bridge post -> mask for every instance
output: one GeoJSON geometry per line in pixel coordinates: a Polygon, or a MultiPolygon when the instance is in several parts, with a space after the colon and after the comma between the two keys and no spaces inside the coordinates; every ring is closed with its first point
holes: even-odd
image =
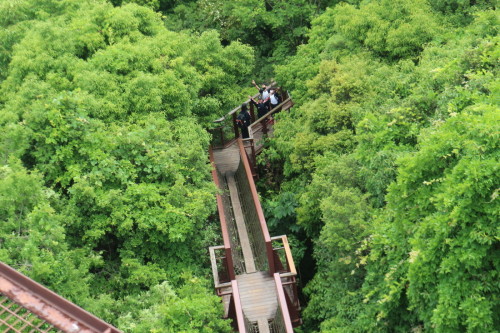
{"type": "Polygon", "coordinates": [[[239,136],[239,128],[238,128],[236,120],[237,120],[237,116],[236,113],[233,113],[232,115],[233,125],[235,136],[235,138],[238,138],[239,136]]]}
{"type": "Polygon", "coordinates": [[[266,119],[262,120],[261,125],[262,123],[262,130],[263,134],[267,134],[268,133],[267,124],[267,120],[270,118],[264,118],[266,119]]]}
{"type": "Polygon", "coordinates": [[[250,110],[251,120],[252,124],[256,119],[255,117],[254,104],[252,103],[250,103],[250,110]]]}

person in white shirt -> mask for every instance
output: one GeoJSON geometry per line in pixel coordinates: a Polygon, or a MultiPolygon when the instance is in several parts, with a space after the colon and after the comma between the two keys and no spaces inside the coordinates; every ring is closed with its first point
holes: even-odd
{"type": "Polygon", "coordinates": [[[271,89],[269,93],[269,97],[270,105],[271,110],[275,108],[279,103],[279,97],[276,91],[277,90],[271,89]]]}
{"type": "Polygon", "coordinates": [[[269,91],[271,87],[272,86],[267,86],[264,84],[260,85],[262,86],[260,87],[256,84],[255,80],[252,80],[252,84],[256,87],[260,94],[262,100],[267,100],[270,94],[269,95],[269,91]]]}

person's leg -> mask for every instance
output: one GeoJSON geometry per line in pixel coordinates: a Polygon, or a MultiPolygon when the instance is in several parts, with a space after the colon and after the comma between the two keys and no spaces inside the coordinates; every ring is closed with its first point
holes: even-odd
{"type": "Polygon", "coordinates": [[[249,138],[249,134],[248,127],[243,127],[242,129],[241,127],[242,138],[244,139],[249,138]]]}

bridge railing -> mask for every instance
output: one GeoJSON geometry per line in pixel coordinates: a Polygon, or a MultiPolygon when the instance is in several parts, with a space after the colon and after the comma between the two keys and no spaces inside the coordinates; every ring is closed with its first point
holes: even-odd
{"type": "Polygon", "coordinates": [[[250,135],[249,139],[243,139],[245,140],[249,140],[253,139],[260,130],[263,134],[267,134],[269,130],[269,126],[268,124],[270,119],[273,115],[282,111],[290,109],[294,104],[289,93],[285,90],[282,94],[283,101],[260,118],[253,120],[249,128],[249,135],[250,135]]]}
{"type": "Polygon", "coordinates": [[[210,258],[211,260],[212,271],[214,279],[214,284],[218,295],[221,296],[226,288],[230,287],[231,279],[230,281],[229,273],[230,267],[228,266],[225,246],[222,245],[220,246],[213,246],[209,247],[210,258]]]}
{"type": "Polygon", "coordinates": [[[234,330],[240,333],[249,333],[252,332],[248,330],[249,326],[249,323],[244,314],[242,308],[241,301],[239,293],[238,284],[236,280],[231,280],[231,292],[229,293],[230,297],[227,314],[227,318],[232,319],[232,325],[234,330]]]}
{"type": "Polygon", "coordinates": [[[237,171],[235,177],[240,195],[240,200],[245,218],[245,223],[251,239],[252,250],[256,259],[256,266],[260,270],[268,270],[271,275],[275,273],[274,256],[271,241],[266,222],[252,175],[252,170],[242,140],[238,140],[241,160],[237,171]]]}
{"type": "Polygon", "coordinates": [[[228,233],[230,243],[233,262],[235,273],[236,275],[241,274],[245,272],[245,262],[237,228],[236,221],[232,207],[230,196],[229,188],[225,177],[221,175],[217,168],[216,170],[219,182],[220,198],[221,196],[226,222],[226,226],[228,233]]]}
{"type": "Polygon", "coordinates": [[[118,329],[107,323],[38,283],[0,261],[0,326],[3,332],[66,332],[105,333],[122,333],[118,329]]]}
{"type": "Polygon", "coordinates": [[[275,273],[273,277],[274,277],[275,284],[278,301],[278,308],[276,314],[274,318],[270,323],[270,327],[272,332],[286,333],[293,333],[293,327],[292,320],[286,298],[287,297],[283,289],[282,282],[279,273],[275,273]]]}
{"type": "MultiPolygon", "coordinates": [[[[235,142],[241,133],[240,129],[237,125],[236,120],[237,116],[241,109],[241,105],[228,112],[225,116],[224,116],[214,121],[217,126],[213,128],[208,131],[212,134],[212,141],[211,146],[214,148],[224,148],[230,145],[235,142]]],[[[249,103],[249,110],[252,122],[254,122],[255,118],[255,110],[254,105],[250,103],[250,99],[247,99],[244,103],[249,103]]],[[[252,96],[254,99],[258,98],[259,94],[256,94],[252,96]]]]}
{"type": "Polygon", "coordinates": [[[287,301],[289,311],[292,317],[294,327],[300,325],[300,318],[299,313],[301,308],[298,295],[296,277],[297,273],[288,240],[286,235],[272,237],[271,239],[273,247],[275,270],[280,276],[282,285],[287,301]]]}
{"type": "Polygon", "coordinates": [[[249,138],[243,140],[244,145],[248,155],[250,163],[252,167],[254,175],[256,176],[256,155],[261,152],[264,145],[260,141],[267,136],[272,129],[274,122],[273,115],[282,111],[289,110],[294,104],[288,92],[283,92],[283,102],[277,105],[277,106],[261,117],[252,122],[252,123],[249,127],[249,138]]]}
{"type": "MultiPolygon", "coordinates": [[[[241,131],[237,125],[236,120],[238,114],[241,109],[241,105],[232,110],[222,117],[214,121],[215,127],[209,130],[212,135],[212,142],[211,144],[213,148],[224,148],[232,144],[239,136],[240,138],[241,131]]],[[[278,105],[261,118],[257,119],[257,114],[254,106],[248,98],[244,103],[249,103],[249,111],[251,118],[251,125],[249,129],[250,138],[245,140],[253,141],[255,136],[252,133],[260,131],[267,135],[268,129],[267,122],[272,115],[281,111],[290,109],[293,105],[291,97],[287,91],[281,91],[283,102],[278,105]]],[[[256,100],[260,94],[256,94],[251,97],[256,100]]],[[[276,85],[274,81],[272,85],[276,85]]]]}
{"type": "MultiPolygon", "coordinates": [[[[223,203],[223,198],[221,193],[217,193],[216,196],[218,210],[221,228],[223,239],[223,244],[225,256],[224,263],[225,272],[227,272],[227,279],[230,281],[235,279],[235,273],[234,266],[232,249],[227,220],[228,216],[226,216],[227,212],[227,208],[226,210],[223,203]]],[[[212,166],[212,178],[218,189],[221,189],[221,184],[214,161],[213,153],[211,147],[209,150],[210,159],[212,166]]],[[[227,282],[226,280],[221,282],[227,282]]]]}
{"type": "Polygon", "coordinates": [[[291,276],[296,276],[296,270],[293,258],[286,234],[285,235],[270,237],[273,245],[273,251],[275,267],[275,271],[279,273],[282,277],[291,276]]]}

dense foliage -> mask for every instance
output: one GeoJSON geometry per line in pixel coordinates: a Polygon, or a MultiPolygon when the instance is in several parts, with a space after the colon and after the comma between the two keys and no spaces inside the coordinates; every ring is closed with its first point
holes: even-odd
{"type": "Polygon", "coordinates": [[[76,1],[72,0],[0,0],[0,259],[127,332],[229,332],[231,324],[221,319],[222,307],[211,286],[207,247],[221,243],[217,223],[212,217],[216,209],[207,156],[210,122],[234,107],[248,94],[251,79],[275,79],[290,91],[296,104],[290,113],[277,115],[276,132],[260,159],[263,203],[272,233],[289,235],[304,286],[303,332],[493,332],[500,330],[499,147],[500,141],[498,15],[492,1],[437,0],[293,1],[151,0],[76,1]]]}
{"type": "Polygon", "coordinates": [[[164,28],[160,16],[149,9],[133,4],[115,7],[105,2],[18,1],[3,3],[14,13],[3,21],[5,35],[11,34],[16,43],[4,44],[1,93],[1,182],[2,260],[110,321],[134,328],[127,318],[147,317],[142,312],[148,309],[148,322],[137,326],[136,331],[143,332],[142,325],[171,328],[172,333],[195,328],[216,331],[227,331],[230,324],[220,321],[220,305],[217,297],[212,295],[206,263],[207,246],[218,240],[217,222],[206,223],[214,212],[214,190],[207,158],[208,134],[204,128],[237,101],[240,82],[249,72],[253,63],[253,50],[237,42],[223,48],[216,31],[193,35],[171,32],[164,28]],[[185,307],[201,322],[180,321],[168,306],[174,302],[180,311],[185,307]],[[149,291],[153,301],[135,305],[149,291]],[[199,292],[191,294],[183,290],[188,288],[199,292]]]}
{"type": "Polygon", "coordinates": [[[299,47],[297,54],[277,68],[278,81],[292,88],[292,94],[301,106],[280,118],[266,163],[282,164],[285,180],[269,205],[274,208],[284,194],[296,193],[296,222],[313,242],[316,273],[304,290],[310,298],[304,311],[305,331],[344,332],[379,331],[402,332],[492,332],[500,329],[499,247],[500,235],[498,227],[499,146],[498,15],[485,3],[465,7],[415,1],[371,1],[359,5],[341,4],[329,9],[313,21],[308,43],[299,47]]]}

